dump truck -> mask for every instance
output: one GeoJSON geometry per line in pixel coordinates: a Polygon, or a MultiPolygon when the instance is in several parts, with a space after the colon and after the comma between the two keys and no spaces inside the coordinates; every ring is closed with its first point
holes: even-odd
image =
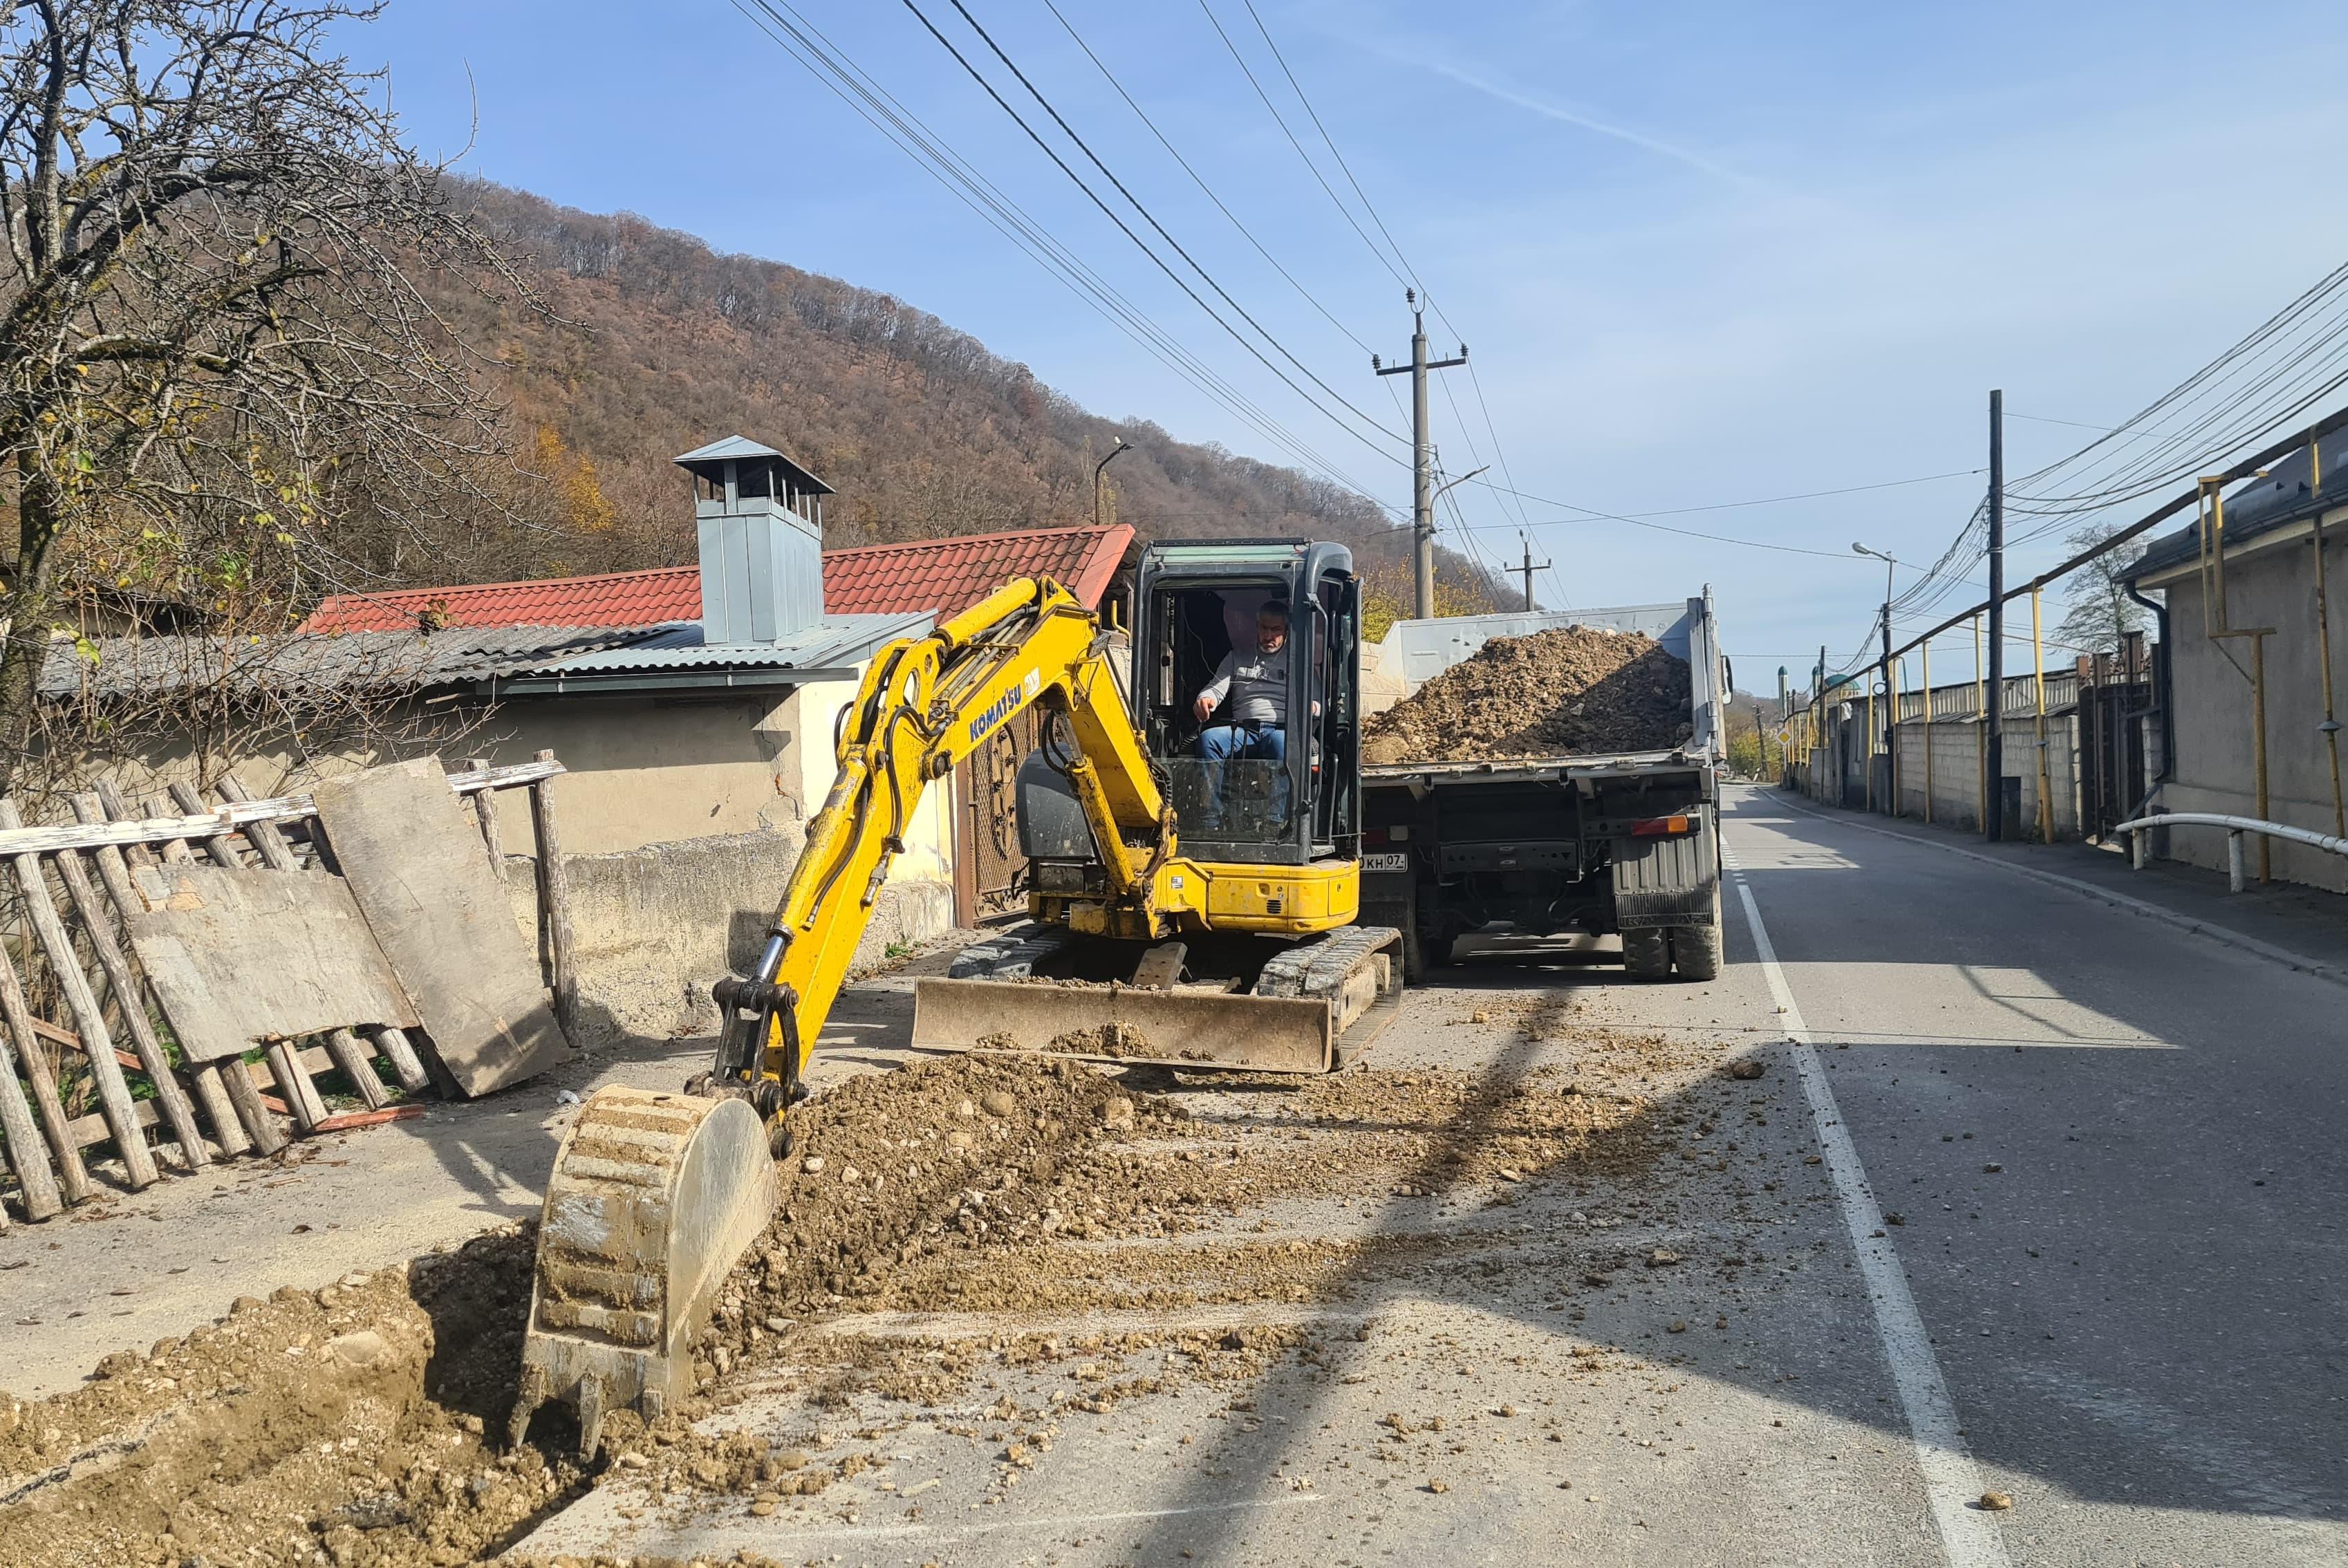
{"type": "Polygon", "coordinates": [[[1690,685],[1685,738],[1659,749],[1468,761],[1391,763],[1363,768],[1362,919],[1401,930],[1406,979],[1414,984],[1449,959],[1459,938],[1479,933],[1620,934],[1624,968],[1636,978],[1712,980],[1721,967],[1722,938],[1717,809],[1725,748],[1724,702],[1731,686],[1708,589],[1681,603],[1397,622],[1379,651],[1381,674],[1412,692],[1492,640],[1572,625],[1647,634],[1686,665],[1690,685]]]}
{"type": "Polygon", "coordinates": [[[1312,1073],[1332,1070],[1394,1014],[1401,992],[1401,932],[1360,923],[1360,583],[1345,546],[1297,540],[1215,540],[1152,544],[1138,562],[1128,636],[1047,579],[1019,580],[932,630],[879,649],[839,723],[837,779],[809,830],[756,965],[711,986],[725,1022],[710,1067],[669,1095],[611,1086],[590,1097],[560,1147],[544,1201],[512,1441],[550,1401],[576,1410],[582,1451],[595,1452],[606,1414],[626,1407],[654,1419],[691,1388],[690,1348],[731,1268],[770,1221],[801,1078],[919,797],[1025,709],[1043,710],[1046,735],[1020,772],[1017,811],[1030,861],[1030,926],[968,953],[949,975],[917,984],[914,1044],[949,1048],[1045,1052],[1168,1068],[1312,1073]]]}

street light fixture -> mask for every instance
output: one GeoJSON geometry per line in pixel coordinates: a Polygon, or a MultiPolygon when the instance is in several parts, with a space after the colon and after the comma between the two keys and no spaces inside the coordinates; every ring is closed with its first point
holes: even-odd
{"type": "Polygon", "coordinates": [[[1133,448],[1120,436],[1116,438],[1111,450],[1097,466],[1093,476],[1095,526],[1101,527],[1103,519],[1103,471],[1115,459],[1133,448]]]}

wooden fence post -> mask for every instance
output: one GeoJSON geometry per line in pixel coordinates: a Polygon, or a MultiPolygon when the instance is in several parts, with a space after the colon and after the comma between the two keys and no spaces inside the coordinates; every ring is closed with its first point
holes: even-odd
{"type": "MultiPolygon", "coordinates": [[[[134,1104],[118,1064],[98,1002],[60,919],[37,854],[29,852],[10,856],[29,919],[64,992],[77,1026],[85,1058],[98,1088],[102,1113],[124,1163],[127,1178],[134,1191],[153,1183],[160,1174],[138,1122],[134,1104]]],[[[14,801],[0,798],[0,830],[22,827],[22,820],[14,801]]]]}
{"type": "MultiPolygon", "coordinates": [[[[472,793],[470,799],[493,872],[501,884],[505,880],[506,869],[499,816],[494,799],[495,790],[485,788],[472,793]]],[[[485,772],[491,765],[487,758],[468,758],[468,768],[485,772]]]]}
{"type": "Polygon", "coordinates": [[[190,1171],[208,1166],[211,1161],[192,1107],[180,1085],[167,1052],[147,1010],[141,988],[114,932],[112,923],[90,882],[78,851],[64,849],[54,855],[61,879],[88,934],[91,949],[131,1037],[137,1057],[153,1084],[156,1100],[190,1171]]]}
{"type": "MultiPolygon", "coordinates": [[[[578,981],[569,891],[551,796],[552,778],[535,779],[529,787],[537,853],[537,882],[542,919],[547,932],[551,974],[550,980],[557,1016],[566,1035],[577,1045],[578,981]]],[[[556,760],[552,749],[540,749],[535,758],[541,762],[556,760]]]]}

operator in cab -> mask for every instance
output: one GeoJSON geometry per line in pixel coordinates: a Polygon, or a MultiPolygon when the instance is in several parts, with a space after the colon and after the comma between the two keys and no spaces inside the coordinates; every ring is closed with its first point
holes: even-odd
{"type": "MultiPolygon", "coordinates": [[[[1256,612],[1254,648],[1234,647],[1222,660],[1212,680],[1198,693],[1193,710],[1202,727],[1197,745],[1205,765],[1208,829],[1219,828],[1224,805],[1225,764],[1234,760],[1282,763],[1285,761],[1288,678],[1286,656],[1289,620],[1284,605],[1268,601],[1256,612]],[[1207,724],[1220,707],[1227,710],[1226,723],[1207,724]]],[[[1284,768],[1275,773],[1270,798],[1275,819],[1286,817],[1288,780],[1284,768]]]]}

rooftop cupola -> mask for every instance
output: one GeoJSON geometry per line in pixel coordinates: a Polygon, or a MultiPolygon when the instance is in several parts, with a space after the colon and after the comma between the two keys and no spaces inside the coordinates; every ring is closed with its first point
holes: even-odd
{"type": "Polygon", "coordinates": [[[704,645],[777,643],[823,618],[821,497],[834,493],[833,488],[779,451],[736,435],[710,444],[674,459],[695,477],[704,645]]]}

